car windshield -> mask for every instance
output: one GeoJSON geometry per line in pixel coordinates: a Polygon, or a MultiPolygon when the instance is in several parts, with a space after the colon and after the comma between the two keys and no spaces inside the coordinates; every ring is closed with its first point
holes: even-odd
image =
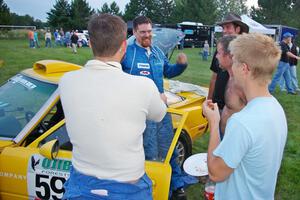
{"type": "Polygon", "coordinates": [[[57,85],[40,81],[26,76],[21,74],[18,74],[10,79],[3,85],[0,88],[0,137],[9,138],[15,138],[18,134],[32,118],[39,110],[57,88],[57,85]]]}

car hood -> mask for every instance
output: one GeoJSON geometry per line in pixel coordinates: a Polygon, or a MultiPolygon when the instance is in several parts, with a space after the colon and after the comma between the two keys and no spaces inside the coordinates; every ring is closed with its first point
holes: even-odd
{"type": "MultiPolygon", "coordinates": [[[[166,55],[172,51],[175,47],[184,37],[185,36],[183,32],[175,29],[165,28],[154,28],[152,29],[153,33],[152,44],[158,46],[164,53],[166,55]]],[[[128,44],[132,44],[135,40],[135,36],[132,36],[127,40],[128,44]]]]}

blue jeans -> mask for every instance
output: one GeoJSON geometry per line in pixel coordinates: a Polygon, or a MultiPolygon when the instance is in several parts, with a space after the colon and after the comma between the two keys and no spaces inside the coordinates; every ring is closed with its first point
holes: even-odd
{"type": "Polygon", "coordinates": [[[29,39],[29,46],[30,48],[34,48],[34,40],[33,39],[29,39]]]}
{"type": "MultiPolygon", "coordinates": [[[[291,80],[292,86],[295,91],[298,90],[299,90],[297,75],[297,72],[296,65],[293,65],[289,67],[290,74],[291,76],[291,80]]],[[[284,83],[284,79],[282,78],[280,82],[280,87],[282,91],[285,87],[284,83]]]]}
{"type": "Polygon", "coordinates": [[[143,135],[144,142],[145,156],[146,160],[164,160],[166,156],[173,139],[174,134],[173,129],[171,116],[168,112],[164,117],[161,122],[156,122],[148,120],[146,122],[146,128],[143,135]]]}
{"type": "Polygon", "coordinates": [[[203,51],[202,58],[205,62],[206,61],[208,60],[208,52],[207,51],[203,51]]]}
{"type": "Polygon", "coordinates": [[[64,184],[65,191],[64,195],[62,199],[75,200],[87,200],[85,199],[94,200],[152,200],[152,183],[146,174],[140,178],[138,182],[134,184],[128,183],[124,183],[111,180],[107,180],[99,179],[95,177],[89,176],[82,174],[72,167],[70,172],[70,176],[68,180],[64,184]]]}
{"type": "Polygon", "coordinates": [[[289,68],[289,63],[287,63],[280,61],[278,65],[277,69],[273,77],[272,81],[269,86],[269,90],[271,93],[275,90],[277,83],[279,83],[282,76],[284,79],[286,84],[287,90],[289,93],[293,93],[295,92],[292,87],[291,82],[291,78],[289,68]]]}
{"type": "Polygon", "coordinates": [[[46,47],[51,47],[52,45],[51,46],[51,42],[50,38],[46,38],[45,48],[46,47]]]}
{"type": "MultiPolygon", "coordinates": [[[[164,160],[167,154],[173,139],[174,135],[173,129],[172,120],[170,113],[167,113],[161,122],[156,123],[152,121],[146,121],[146,128],[144,132],[144,144],[145,154],[146,160],[164,160]]],[[[176,148],[173,153],[171,158],[170,163],[172,170],[171,182],[170,189],[173,190],[192,184],[196,183],[199,181],[193,177],[188,175],[182,171],[180,166],[177,160],[178,152],[176,148]]]]}

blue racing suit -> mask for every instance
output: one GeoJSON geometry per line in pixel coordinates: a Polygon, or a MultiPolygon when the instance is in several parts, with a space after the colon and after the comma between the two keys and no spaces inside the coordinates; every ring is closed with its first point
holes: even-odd
{"type": "Polygon", "coordinates": [[[65,200],[127,200],[152,200],[152,182],[149,177],[145,174],[135,183],[127,183],[119,182],[112,180],[100,179],[96,177],[86,175],[78,172],[73,166],[70,171],[70,176],[68,180],[64,183],[65,192],[62,199],[65,200]]]}
{"type": "MultiPolygon", "coordinates": [[[[134,40],[134,43],[128,46],[127,49],[126,54],[122,62],[122,67],[124,72],[134,75],[143,76],[147,77],[153,80],[157,87],[160,93],[164,93],[163,82],[163,77],[171,78],[180,75],[186,68],[188,64],[170,64],[167,58],[159,48],[155,46],[151,46],[149,51],[139,45],[134,40]]],[[[157,123],[152,121],[147,120],[146,124],[146,128],[144,132],[144,142],[145,156],[147,160],[158,160],[165,159],[174,135],[171,116],[167,113],[161,122],[157,123]]],[[[197,180],[185,175],[176,161],[178,154],[175,149],[170,162],[172,169],[171,189],[173,190],[197,182],[197,180]]]]}
{"type": "Polygon", "coordinates": [[[122,67],[124,72],[135,75],[144,76],[149,78],[153,80],[157,87],[160,93],[164,93],[163,84],[163,77],[172,78],[181,74],[186,68],[188,64],[170,64],[167,58],[159,48],[155,46],[151,46],[151,53],[148,57],[146,48],[141,47],[134,42],[133,44],[128,46],[127,49],[126,54],[122,63],[122,67]]]}

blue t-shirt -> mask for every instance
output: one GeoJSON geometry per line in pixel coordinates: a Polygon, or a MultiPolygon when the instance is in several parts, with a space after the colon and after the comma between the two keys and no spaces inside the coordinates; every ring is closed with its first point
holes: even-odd
{"type": "Polygon", "coordinates": [[[225,134],[224,138],[213,154],[222,158],[227,166],[234,169],[233,173],[224,181],[216,184],[215,197],[216,200],[223,199],[237,200],[244,199],[258,200],[262,199],[265,200],[274,199],[274,195],[277,176],[280,166],[287,135],[287,124],[285,115],[281,106],[274,97],[259,97],[250,101],[240,112],[236,113],[229,119],[225,130],[225,134]]]}

